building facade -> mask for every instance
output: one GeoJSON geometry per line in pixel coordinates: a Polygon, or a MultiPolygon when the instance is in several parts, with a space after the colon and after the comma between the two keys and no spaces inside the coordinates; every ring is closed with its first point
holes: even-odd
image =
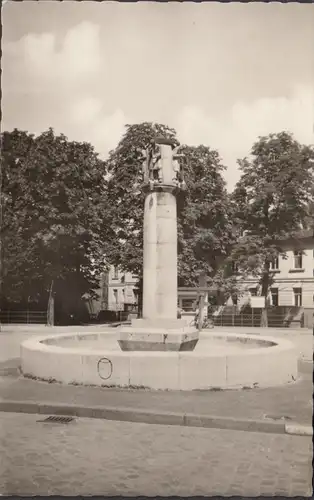
{"type": "MultiPolygon", "coordinates": [[[[270,325],[277,326],[305,327],[312,328],[314,321],[314,230],[307,230],[300,233],[297,238],[291,238],[281,242],[284,254],[279,256],[272,264],[272,269],[274,273],[274,281],[268,298],[270,325]]],[[[96,312],[103,311],[126,311],[136,313],[138,307],[137,276],[130,273],[121,272],[117,267],[111,266],[108,272],[103,275],[101,281],[100,299],[97,303],[96,312]]],[[[246,280],[241,280],[241,292],[236,300],[229,298],[224,305],[217,306],[217,324],[224,324],[224,315],[228,325],[232,326],[237,315],[246,315],[250,317],[252,308],[258,307],[259,295],[258,279],[249,276],[246,280]]],[[[178,306],[186,316],[193,316],[197,304],[199,295],[197,288],[178,288],[178,306]]],[[[212,293],[205,293],[205,304],[212,293]]]]}
{"type": "MultiPolygon", "coordinates": [[[[270,290],[269,298],[269,303],[274,314],[289,315],[293,317],[290,325],[310,327],[313,326],[314,302],[314,234],[313,230],[304,230],[295,238],[290,238],[280,243],[285,254],[279,256],[272,264],[272,270],[274,273],[274,282],[270,290]]],[[[242,286],[242,293],[239,298],[237,306],[241,309],[247,306],[252,306],[258,293],[258,283],[255,277],[251,277],[243,281],[242,286]]],[[[232,304],[231,299],[228,299],[228,305],[232,304]]]]}
{"type": "Polygon", "coordinates": [[[98,299],[92,299],[87,303],[90,315],[92,318],[96,318],[100,316],[104,317],[103,314],[107,312],[114,312],[118,313],[124,311],[129,312],[133,312],[137,310],[137,303],[138,303],[136,286],[138,278],[130,273],[124,273],[119,270],[118,267],[110,266],[109,271],[102,273],[99,283],[99,288],[97,291],[98,299]]]}
{"type": "Polygon", "coordinates": [[[107,274],[107,284],[106,282],[107,290],[106,303],[102,303],[102,309],[113,311],[131,311],[136,309],[138,301],[136,286],[137,282],[137,276],[130,273],[121,272],[117,266],[111,266],[107,274]]]}
{"type": "MultiPolygon", "coordinates": [[[[268,313],[269,326],[280,327],[286,326],[298,328],[303,327],[310,328],[314,327],[314,230],[302,230],[295,239],[290,238],[280,242],[283,252],[271,265],[274,275],[274,282],[271,287],[268,299],[269,308],[268,313]]],[[[261,312],[265,302],[263,298],[259,296],[260,288],[256,277],[251,276],[245,279],[239,277],[240,291],[238,297],[229,298],[224,304],[215,307],[213,315],[217,325],[226,326],[260,326],[261,312]]],[[[178,298],[179,306],[185,313],[190,314],[194,311],[197,303],[198,295],[197,289],[181,288],[178,292],[178,298]]],[[[214,297],[215,291],[209,291],[209,296],[214,297]]]]}

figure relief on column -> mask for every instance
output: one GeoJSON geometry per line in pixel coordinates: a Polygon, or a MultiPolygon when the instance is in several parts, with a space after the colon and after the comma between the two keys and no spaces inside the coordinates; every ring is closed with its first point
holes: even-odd
{"type": "Polygon", "coordinates": [[[152,141],[150,146],[146,150],[144,154],[145,155],[145,159],[143,163],[143,171],[144,183],[150,185],[150,189],[152,190],[155,184],[161,184],[163,181],[161,159],[161,153],[159,145],[152,141]]]}
{"type": "Polygon", "coordinates": [[[143,163],[143,175],[144,185],[149,185],[150,190],[152,190],[156,187],[164,185],[169,185],[181,189],[185,189],[185,184],[183,174],[183,164],[184,155],[178,153],[179,146],[175,148],[173,141],[163,138],[158,138],[151,141],[151,143],[144,153],[145,159],[143,163]],[[168,179],[166,183],[164,179],[168,179]]]}
{"type": "Polygon", "coordinates": [[[178,153],[179,146],[178,146],[173,150],[172,155],[172,164],[174,172],[174,176],[173,180],[176,185],[182,190],[186,189],[186,185],[184,179],[184,169],[183,164],[185,156],[186,155],[178,153]]]}

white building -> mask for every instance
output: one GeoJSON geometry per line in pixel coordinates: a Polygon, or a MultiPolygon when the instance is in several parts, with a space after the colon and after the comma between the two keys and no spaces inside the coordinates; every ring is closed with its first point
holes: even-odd
{"type": "Polygon", "coordinates": [[[107,303],[103,304],[102,308],[113,311],[122,311],[127,310],[132,311],[137,305],[137,292],[136,288],[137,280],[137,276],[130,273],[121,272],[116,266],[111,266],[107,276],[107,298],[106,296],[107,303]]]}
{"type": "MultiPolygon", "coordinates": [[[[294,239],[290,238],[280,243],[286,255],[277,257],[272,266],[275,276],[275,280],[271,288],[269,297],[271,306],[269,316],[275,326],[282,326],[286,324],[297,327],[303,326],[308,327],[313,327],[314,301],[314,230],[304,230],[294,239]]],[[[97,309],[113,311],[136,311],[138,302],[136,286],[138,277],[129,273],[123,273],[117,267],[111,266],[109,272],[103,275],[99,301],[97,309]]],[[[241,314],[247,308],[251,308],[252,303],[259,292],[257,278],[249,277],[241,282],[242,292],[238,299],[236,306],[230,297],[225,305],[219,307],[219,316],[234,314],[235,310],[237,315],[241,314]]],[[[178,289],[178,306],[187,313],[193,314],[198,296],[197,289],[178,289]]]]}
{"type": "Polygon", "coordinates": [[[101,312],[112,311],[116,312],[121,311],[126,311],[133,312],[137,307],[137,291],[136,289],[137,277],[129,273],[124,273],[119,270],[118,267],[110,266],[109,271],[103,273],[100,278],[100,287],[97,292],[99,297],[97,300],[91,300],[88,302],[88,306],[91,316],[96,318],[101,312]]]}
{"type": "MultiPolygon", "coordinates": [[[[271,288],[269,300],[273,310],[273,314],[289,314],[293,316],[292,325],[299,326],[303,325],[310,328],[313,324],[314,302],[314,231],[311,229],[300,232],[296,238],[290,238],[280,242],[282,248],[285,253],[277,258],[272,265],[272,269],[275,275],[273,284],[271,288]]],[[[243,294],[239,299],[237,304],[240,309],[253,303],[251,298],[258,295],[258,283],[255,277],[251,277],[243,281],[243,294]]],[[[231,305],[230,298],[227,305],[231,305]]]]}

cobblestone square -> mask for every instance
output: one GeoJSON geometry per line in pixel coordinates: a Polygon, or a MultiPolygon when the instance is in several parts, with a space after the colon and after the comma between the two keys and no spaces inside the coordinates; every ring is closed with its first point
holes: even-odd
{"type": "Polygon", "coordinates": [[[78,419],[66,425],[37,422],[45,417],[36,415],[0,413],[1,494],[8,495],[161,495],[165,496],[174,495],[184,496],[199,495],[239,495],[252,497],[260,495],[308,496],[312,495],[312,438],[225,430],[154,425],[86,419],[78,419]]]}

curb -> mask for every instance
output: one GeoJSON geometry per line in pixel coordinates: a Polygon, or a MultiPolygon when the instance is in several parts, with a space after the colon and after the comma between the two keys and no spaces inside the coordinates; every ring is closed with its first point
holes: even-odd
{"type": "Polygon", "coordinates": [[[299,373],[308,374],[313,374],[313,361],[310,360],[300,359],[298,361],[298,367],[299,373]]]}
{"type": "Polygon", "coordinates": [[[0,400],[0,411],[5,412],[50,415],[59,415],[110,420],[163,425],[172,425],[192,427],[213,428],[219,429],[280,434],[290,434],[302,436],[313,436],[313,429],[309,426],[301,425],[297,424],[259,420],[241,419],[237,419],[230,417],[223,417],[208,415],[201,415],[186,413],[171,412],[148,410],[124,407],[105,407],[101,406],[85,407],[77,405],[56,404],[47,402],[20,401],[0,400]]]}
{"type": "Polygon", "coordinates": [[[285,424],[285,433],[287,434],[301,436],[313,436],[313,427],[299,424],[285,424]]]}

